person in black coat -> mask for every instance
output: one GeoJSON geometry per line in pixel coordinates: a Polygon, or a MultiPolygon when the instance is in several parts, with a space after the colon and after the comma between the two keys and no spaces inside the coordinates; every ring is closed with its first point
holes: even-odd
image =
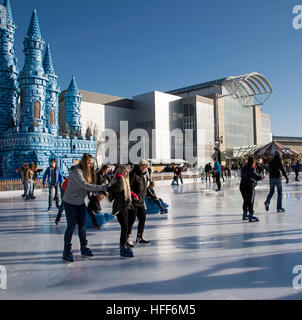
{"type": "Polygon", "coordinates": [[[270,161],[269,165],[270,187],[270,191],[266,200],[264,204],[266,210],[268,213],[269,209],[270,203],[273,196],[274,195],[275,187],[277,187],[278,194],[277,203],[277,212],[285,212],[285,210],[282,206],[282,178],[281,173],[286,179],[286,184],[288,184],[289,180],[284,167],[282,163],[281,156],[281,154],[277,151],[276,150],[273,160],[270,161]]]}
{"type": "MultiPolygon", "coordinates": [[[[136,242],[138,244],[149,245],[151,241],[144,239],[144,233],[146,218],[145,204],[145,200],[147,189],[147,179],[145,174],[148,169],[149,165],[147,161],[142,160],[139,165],[135,165],[133,169],[130,173],[130,181],[131,191],[135,193],[138,197],[138,200],[134,201],[133,202],[135,213],[135,217],[137,217],[139,222],[138,225],[138,230],[136,242]]],[[[128,239],[128,245],[133,246],[132,238],[131,233],[132,235],[132,226],[129,230],[128,239]]],[[[136,218],[135,218],[132,225],[133,227],[136,218]]]]}
{"type": "Polygon", "coordinates": [[[120,242],[120,255],[123,257],[132,257],[134,256],[132,248],[135,245],[129,245],[128,236],[129,232],[132,228],[134,222],[136,218],[134,209],[133,208],[132,199],[138,199],[137,195],[132,192],[131,191],[129,179],[129,167],[126,165],[122,165],[118,167],[118,168],[115,176],[110,184],[108,188],[109,196],[109,201],[112,202],[113,200],[112,214],[116,216],[121,227],[120,242]]]}
{"type": "Polygon", "coordinates": [[[257,222],[260,220],[254,216],[254,206],[255,192],[255,188],[257,185],[257,181],[264,180],[261,176],[257,174],[254,168],[254,157],[249,157],[247,165],[242,168],[241,173],[241,177],[240,190],[244,201],[243,204],[243,220],[249,220],[249,222],[257,222]]]}
{"type": "Polygon", "coordinates": [[[108,165],[104,165],[101,169],[96,172],[97,180],[97,185],[109,185],[111,181],[111,178],[108,173],[109,173],[110,167],[108,165]]]}

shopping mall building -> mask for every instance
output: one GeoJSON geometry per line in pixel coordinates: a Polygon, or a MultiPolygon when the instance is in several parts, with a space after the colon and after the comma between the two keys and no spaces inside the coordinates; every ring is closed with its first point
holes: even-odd
{"type": "MultiPolygon", "coordinates": [[[[211,157],[215,152],[215,148],[219,147],[222,153],[222,160],[236,159],[238,154],[242,155],[256,145],[262,145],[272,141],[271,124],[269,115],[262,113],[262,107],[273,92],[272,87],[269,82],[262,74],[256,73],[245,74],[245,75],[229,77],[165,92],[154,91],[136,96],[131,99],[120,98],[103,94],[80,90],[82,98],[81,107],[81,116],[82,134],[85,135],[87,128],[96,129],[99,134],[106,129],[113,129],[119,138],[121,121],[127,121],[129,133],[134,129],[138,128],[146,130],[151,141],[146,147],[145,153],[149,159],[153,159],[153,163],[173,163],[175,159],[186,159],[185,136],[186,130],[190,130],[192,134],[191,138],[193,142],[193,153],[199,166],[211,161],[211,157]],[[179,140],[173,134],[182,132],[184,137],[183,141],[179,140]]],[[[61,129],[66,121],[65,90],[60,95],[59,112],[59,118],[61,129]]]]}

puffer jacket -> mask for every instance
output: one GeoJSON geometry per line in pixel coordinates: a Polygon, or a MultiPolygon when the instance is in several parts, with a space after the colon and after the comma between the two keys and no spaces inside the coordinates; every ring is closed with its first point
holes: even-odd
{"type": "Polygon", "coordinates": [[[140,170],[138,165],[136,165],[130,173],[130,182],[131,190],[139,197],[138,201],[134,201],[133,204],[136,207],[141,207],[145,206],[145,199],[147,191],[147,181],[143,174],[140,170]]]}

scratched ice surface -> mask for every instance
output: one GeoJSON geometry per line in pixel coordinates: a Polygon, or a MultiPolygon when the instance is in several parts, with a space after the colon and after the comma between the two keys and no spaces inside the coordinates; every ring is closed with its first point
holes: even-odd
{"type": "MultiPolygon", "coordinates": [[[[145,236],[152,241],[152,246],[135,248],[135,259],[120,259],[118,246],[120,227],[116,220],[111,222],[101,231],[91,230],[87,232],[89,244],[95,255],[91,260],[80,257],[77,231],[73,239],[73,250],[76,260],[75,264],[67,264],[62,261],[63,239],[66,223],[64,217],[60,226],[55,227],[56,210],[47,212],[47,192],[37,192],[38,201],[25,203],[17,193],[0,193],[0,265],[5,266],[7,270],[7,290],[0,289],[0,299],[100,299],[104,300],[127,299],[133,300],[172,299],[302,299],[302,289],[293,289],[293,280],[297,275],[292,273],[294,266],[302,264],[302,185],[295,183],[292,175],[290,184],[284,187],[283,202],[287,213],[276,213],[276,195],[273,197],[270,214],[265,212],[263,203],[268,192],[268,182],[261,183],[257,188],[255,206],[256,214],[260,219],[259,223],[241,222],[242,202],[237,180],[233,178],[225,183],[223,192],[216,194],[213,184],[209,185],[196,181],[185,182],[183,186],[173,187],[166,183],[158,183],[156,191],[170,206],[168,215],[148,215],[145,236]]],[[[111,211],[108,202],[104,207],[105,211],[111,211]]],[[[137,221],[132,235],[136,235],[137,221]]]]}

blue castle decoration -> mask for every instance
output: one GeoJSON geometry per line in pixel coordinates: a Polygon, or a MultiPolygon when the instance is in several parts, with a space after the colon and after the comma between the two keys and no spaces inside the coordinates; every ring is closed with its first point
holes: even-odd
{"type": "Polygon", "coordinates": [[[55,73],[50,48],[42,38],[37,13],[34,8],[24,43],[25,62],[22,70],[19,74],[14,49],[14,41],[16,25],[14,24],[10,1],[5,0],[3,5],[6,15],[5,19],[1,19],[0,28],[0,150],[0,178],[13,178],[19,176],[16,169],[21,167],[23,162],[33,162],[43,169],[47,169],[51,158],[56,158],[64,174],[67,174],[70,167],[86,152],[96,154],[96,143],[93,139],[85,140],[80,137],[81,127],[80,109],[81,105],[81,96],[73,76],[69,87],[65,94],[66,104],[66,120],[72,132],[79,133],[73,138],[64,138],[58,134],[59,126],[59,101],[60,89],[57,82],[58,78],[55,73]]]}

